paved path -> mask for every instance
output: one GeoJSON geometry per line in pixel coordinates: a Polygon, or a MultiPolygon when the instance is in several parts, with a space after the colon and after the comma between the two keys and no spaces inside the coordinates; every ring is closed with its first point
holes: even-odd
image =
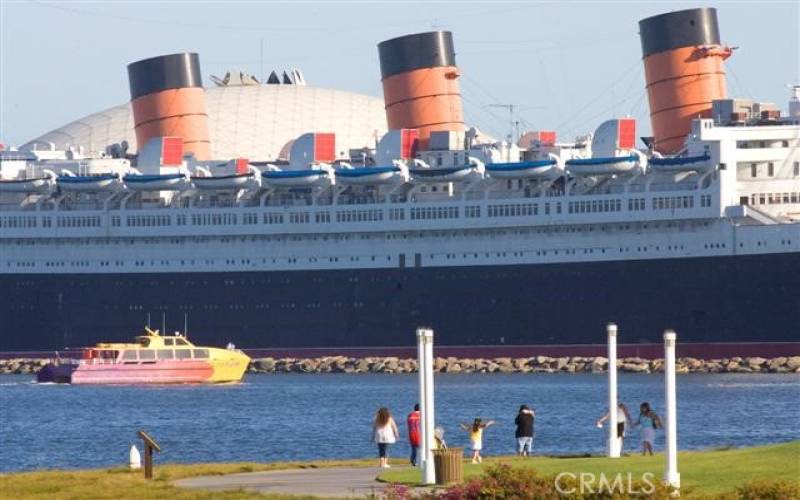
{"type": "Polygon", "coordinates": [[[329,497],[362,498],[371,494],[379,494],[384,488],[386,484],[378,482],[376,478],[383,470],[376,467],[332,467],[327,468],[278,470],[261,472],[230,474],[219,476],[202,476],[177,480],[174,485],[185,488],[216,491],[241,489],[263,493],[272,493],[329,497]]]}

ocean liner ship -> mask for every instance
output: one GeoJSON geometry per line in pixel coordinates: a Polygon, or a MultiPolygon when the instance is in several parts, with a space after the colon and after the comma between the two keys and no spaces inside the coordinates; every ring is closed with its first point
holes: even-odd
{"type": "Polygon", "coordinates": [[[197,54],[174,54],[135,62],[128,67],[138,149],[135,157],[116,150],[105,156],[39,149],[0,151],[0,351],[51,350],[123,338],[149,316],[175,330],[190,322],[190,335],[196,343],[232,342],[243,348],[387,348],[412,345],[415,326],[433,325],[439,346],[464,346],[478,353],[499,346],[564,346],[602,343],[604,323],[618,321],[627,343],[658,344],[665,326],[677,329],[682,345],[699,345],[710,355],[716,346],[772,343],[797,347],[800,299],[800,88],[794,86],[787,117],[774,104],[727,97],[724,64],[732,50],[721,43],[715,9],[692,9],[648,17],[639,24],[653,135],[638,149],[635,120],[622,117],[603,122],[593,133],[565,143],[544,131],[523,145],[489,141],[464,124],[452,34],[442,30],[384,40],[378,48],[389,131],[375,146],[338,159],[333,134],[311,131],[295,140],[286,161],[210,158],[206,107],[197,54]]]}

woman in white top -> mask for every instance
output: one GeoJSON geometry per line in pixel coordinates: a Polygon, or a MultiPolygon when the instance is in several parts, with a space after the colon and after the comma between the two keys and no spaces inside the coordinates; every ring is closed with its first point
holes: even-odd
{"type": "MultiPolygon", "coordinates": [[[[621,454],[624,448],[623,441],[624,440],[626,423],[632,421],[628,409],[624,404],[620,402],[617,409],[617,437],[619,441],[619,447],[621,454]]],[[[596,423],[597,427],[602,427],[602,424],[610,417],[607,411],[596,423]]]]}
{"type": "Polygon", "coordinates": [[[388,446],[396,442],[399,437],[398,429],[394,420],[392,417],[388,408],[382,407],[377,411],[373,424],[372,440],[378,445],[380,467],[385,468],[389,467],[387,455],[388,446]]]}

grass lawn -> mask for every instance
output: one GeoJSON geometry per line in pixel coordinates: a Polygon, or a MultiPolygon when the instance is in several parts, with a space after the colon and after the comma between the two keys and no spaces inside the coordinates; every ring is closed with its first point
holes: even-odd
{"type": "Polygon", "coordinates": [[[162,499],[177,500],[200,499],[241,499],[266,498],[273,499],[304,498],[294,496],[264,495],[243,491],[217,492],[205,492],[178,488],[172,485],[172,481],[186,477],[300,468],[318,468],[340,466],[375,466],[376,459],[331,461],[258,463],[203,464],[155,464],[153,481],[144,481],[142,471],[134,471],[124,468],[65,471],[49,471],[0,474],[0,498],[17,499],[139,499],[162,499]]]}
{"type": "MultiPolygon", "coordinates": [[[[187,477],[298,468],[318,468],[338,466],[375,466],[375,459],[305,462],[206,464],[181,465],[177,464],[156,464],[154,481],[144,481],[142,471],[130,471],[126,468],[102,469],[75,471],[49,471],[0,474],[0,497],[15,499],[166,499],[173,500],[196,499],[224,499],[266,498],[275,499],[300,498],[275,495],[266,496],[244,491],[208,492],[181,489],[172,485],[172,481],[187,477]]],[[[791,443],[751,448],[687,452],[680,453],[679,462],[683,486],[692,487],[695,493],[711,494],[729,491],[741,484],[754,479],[779,479],[800,481],[800,440],[791,443]]],[[[619,472],[638,474],[653,472],[659,479],[663,470],[663,456],[651,457],[630,456],[614,460],[603,458],[557,458],[537,457],[529,459],[506,457],[486,459],[484,464],[502,462],[521,467],[532,467],[544,475],[552,475],[566,471],[576,473],[586,472],[612,474],[619,472]]],[[[412,469],[392,469],[381,476],[383,481],[416,485],[420,473],[412,469]]],[[[481,474],[481,466],[465,464],[465,477],[475,476],[481,474]]]]}
{"type": "MultiPolygon", "coordinates": [[[[749,481],[759,479],[800,481],[800,440],[788,443],[748,448],[700,451],[687,451],[679,453],[678,466],[681,477],[681,485],[701,494],[712,494],[730,491],[749,481]]],[[[637,455],[611,459],[603,457],[575,458],[537,457],[523,459],[514,457],[485,458],[482,466],[464,462],[464,479],[480,475],[484,465],[500,462],[507,463],[513,466],[535,468],[542,476],[555,475],[562,472],[603,474],[607,476],[618,473],[633,473],[634,480],[640,478],[644,472],[652,472],[659,481],[664,471],[664,455],[660,454],[652,457],[644,457],[637,455]]],[[[412,485],[419,485],[420,471],[408,470],[389,470],[379,476],[382,481],[412,485]]]]}

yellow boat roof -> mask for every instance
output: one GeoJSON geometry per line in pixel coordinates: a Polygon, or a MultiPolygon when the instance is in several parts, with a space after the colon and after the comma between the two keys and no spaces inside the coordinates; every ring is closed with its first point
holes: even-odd
{"type": "Polygon", "coordinates": [[[100,343],[96,344],[95,348],[104,349],[124,349],[147,348],[172,347],[178,346],[195,347],[188,339],[176,332],[176,335],[161,335],[158,329],[153,330],[146,326],[144,334],[136,337],[136,343],[100,343]],[[170,345],[166,345],[165,340],[173,339],[170,345]]]}

